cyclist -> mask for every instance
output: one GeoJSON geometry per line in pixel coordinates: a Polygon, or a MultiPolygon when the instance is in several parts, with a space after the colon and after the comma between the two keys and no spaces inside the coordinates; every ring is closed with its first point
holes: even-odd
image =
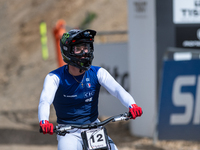
{"type": "MultiPolygon", "coordinates": [[[[96,35],[96,31],[87,29],[88,30],[84,30],[72,29],[68,33],[64,33],[60,41],[60,47],[62,56],[64,61],[68,65],[65,65],[51,72],[46,76],[43,87],[38,108],[38,117],[40,124],[41,130],[42,128],[44,134],[48,133],[53,135],[53,124],[49,122],[50,106],[53,102],[57,117],[57,122],[59,125],[66,124],[86,124],[98,121],[98,100],[100,88],[102,85],[110,93],[121,101],[121,103],[127,107],[132,115],[133,119],[137,117],[142,115],[142,111],[141,107],[138,107],[131,95],[118,83],[116,81],[104,68],[96,66],[92,66],[93,55],[94,47],[93,48],[94,36],[96,35]]],[[[57,135],[58,145],[58,150],[62,150],[66,149],[71,150],[78,149],[82,149],[81,130],[77,129],[72,131],[64,136],[57,135]]],[[[117,149],[117,147],[109,137],[110,145],[113,150],[117,149]]]]}

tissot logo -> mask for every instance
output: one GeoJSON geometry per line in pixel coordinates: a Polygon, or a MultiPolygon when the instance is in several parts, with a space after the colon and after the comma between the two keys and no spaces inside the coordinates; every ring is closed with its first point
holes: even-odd
{"type": "Polygon", "coordinates": [[[200,0],[173,0],[173,20],[175,24],[187,24],[200,23],[200,0]]]}

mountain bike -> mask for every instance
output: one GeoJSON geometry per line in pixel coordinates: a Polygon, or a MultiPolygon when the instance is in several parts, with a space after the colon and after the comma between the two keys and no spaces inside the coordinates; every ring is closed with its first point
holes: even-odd
{"type": "MultiPolygon", "coordinates": [[[[109,150],[111,149],[110,146],[108,139],[108,135],[105,127],[104,126],[110,122],[115,122],[124,120],[126,121],[130,119],[132,117],[130,113],[124,112],[126,113],[110,117],[107,119],[103,121],[82,125],[69,124],[65,125],[61,125],[55,126],[53,131],[57,134],[63,136],[64,136],[68,133],[70,133],[70,130],[75,129],[88,129],[81,133],[81,135],[83,142],[83,149],[86,150],[109,150]]],[[[41,132],[42,132],[41,128],[40,131],[41,132]]]]}

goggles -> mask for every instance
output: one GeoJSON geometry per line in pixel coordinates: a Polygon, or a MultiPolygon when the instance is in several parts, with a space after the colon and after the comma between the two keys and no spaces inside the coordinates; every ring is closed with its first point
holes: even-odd
{"type": "Polygon", "coordinates": [[[91,52],[90,51],[90,44],[88,43],[80,43],[82,44],[77,44],[73,46],[73,53],[76,54],[83,54],[91,52]]]}

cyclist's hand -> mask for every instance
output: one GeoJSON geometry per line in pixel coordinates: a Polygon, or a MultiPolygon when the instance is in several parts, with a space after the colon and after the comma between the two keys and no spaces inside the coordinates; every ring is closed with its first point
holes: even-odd
{"type": "Polygon", "coordinates": [[[53,130],[53,124],[52,123],[48,123],[50,122],[46,120],[42,120],[41,122],[40,120],[40,126],[43,132],[43,134],[44,134],[48,133],[52,135],[54,133],[53,130]]]}
{"type": "Polygon", "coordinates": [[[131,113],[132,117],[131,119],[136,119],[134,118],[138,117],[142,115],[142,111],[141,107],[139,107],[135,104],[131,104],[131,106],[129,108],[129,112],[131,113]]]}

